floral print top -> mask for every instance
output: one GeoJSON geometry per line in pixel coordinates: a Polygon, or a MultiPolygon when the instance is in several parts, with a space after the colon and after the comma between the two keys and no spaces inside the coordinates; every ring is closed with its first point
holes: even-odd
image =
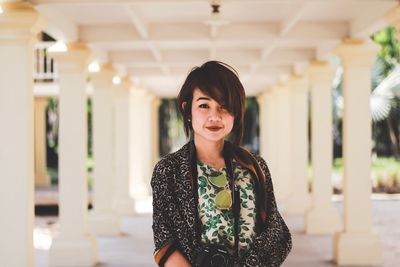
{"type": "MultiPolygon", "coordinates": [[[[216,244],[224,245],[231,249],[234,249],[234,218],[232,208],[228,210],[221,210],[217,208],[214,201],[217,193],[224,189],[212,185],[207,178],[211,173],[217,172],[221,172],[227,175],[226,167],[217,170],[199,160],[197,161],[198,181],[198,209],[200,218],[202,225],[201,238],[202,242],[216,244]]],[[[256,231],[255,227],[256,217],[255,195],[254,191],[253,178],[251,171],[241,165],[233,158],[232,165],[235,183],[239,190],[240,194],[240,204],[241,202],[239,225],[239,256],[241,256],[249,249],[256,231]]]]}

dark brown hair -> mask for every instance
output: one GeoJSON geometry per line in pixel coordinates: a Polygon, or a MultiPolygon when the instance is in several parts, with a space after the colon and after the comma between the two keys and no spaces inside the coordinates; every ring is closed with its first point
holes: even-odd
{"type": "Polygon", "coordinates": [[[209,61],[198,67],[194,67],[188,75],[178,95],[176,104],[184,123],[184,128],[186,136],[189,137],[193,129],[190,121],[192,104],[193,93],[196,88],[200,89],[205,94],[212,98],[227,109],[234,117],[234,124],[229,139],[236,145],[240,145],[243,135],[243,121],[245,109],[245,93],[243,85],[240,81],[237,73],[232,67],[225,63],[217,61],[209,61]],[[182,103],[186,102],[185,110],[182,107],[182,103]]]}

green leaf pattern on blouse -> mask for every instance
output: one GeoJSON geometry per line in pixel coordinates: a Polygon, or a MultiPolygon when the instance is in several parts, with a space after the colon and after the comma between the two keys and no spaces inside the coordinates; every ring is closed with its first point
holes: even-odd
{"type": "MultiPolygon", "coordinates": [[[[200,219],[202,223],[202,229],[201,238],[203,243],[222,244],[232,249],[234,246],[234,221],[232,208],[228,210],[221,210],[217,209],[214,201],[217,193],[224,189],[218,188],[209,183],[206,176],[216,171],[222,172],[227,176],[227,172],[225,167],[218,170],[198,160],[197,169],[198,167],[198,185],[199,203],[198,208],[200,219]]],[[[255,198],[252,173],[247,169],[243,167],[233,159],[232,166],[234,170],[234,178],[240,192],[240,200],[241,204],[239,224],[239,256],[243,255],[251,245],[255,232],[255,223],[256,215],[255,198]]]]}

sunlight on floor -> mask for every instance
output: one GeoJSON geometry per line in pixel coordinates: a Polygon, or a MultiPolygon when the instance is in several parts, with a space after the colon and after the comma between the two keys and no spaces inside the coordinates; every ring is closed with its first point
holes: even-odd
{"type": "Polygon", "coordinates": [[[135,212],[139,214],[153,213],[152,212],[152,197],[146,197],[148,198],[139,199],[135,200],[135,212]]]}
{"type": "Polygon", "coordinates": [[[35,227],[34,232],[34,245],[35,249],[44,250],[49,250],[50,246],[51,248],[52,240],[52,234],[50,229],[42,226],[38,226],[40,227],[35,227]]]}

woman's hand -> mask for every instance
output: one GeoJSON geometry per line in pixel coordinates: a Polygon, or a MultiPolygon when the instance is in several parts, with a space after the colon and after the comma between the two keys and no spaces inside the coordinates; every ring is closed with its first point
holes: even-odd
{"type": "Polygon", "coordinates": [[[190,263],[187,260],[182,254],[182,253],[177,250],[171,254],[168,258],[164,266],[167,267],[191,267],[190,263]]]}

